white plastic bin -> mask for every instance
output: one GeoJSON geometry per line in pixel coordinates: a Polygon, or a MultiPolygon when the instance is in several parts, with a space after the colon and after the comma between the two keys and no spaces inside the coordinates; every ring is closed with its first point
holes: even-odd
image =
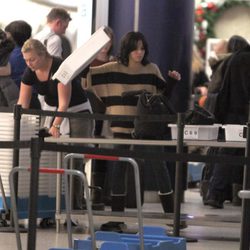
{"type": "MultiPolygon", "coordinates": [[[[218,135],[219,125],[185,125],[184,130],[184,139],[189,140],[217,140],[218,135]]],[[[172,139],[177,139],[177,125],[175,124],[170,124],[167,126],[171,127],[171,131],[172,139]]]]}
{"type": "Polygon", "coordinates": [[[243,133],[244,127],[247,127],[243,125],[239,125],[229,124],[228,125],[224,125],[223,128],[225,128],[225,140],[228,141],[246,141],[246,138],[243,138],[243,133]]]}

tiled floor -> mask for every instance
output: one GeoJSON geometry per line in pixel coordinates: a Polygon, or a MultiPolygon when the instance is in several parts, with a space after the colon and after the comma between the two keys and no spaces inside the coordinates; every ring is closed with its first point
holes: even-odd
{"type": "MultiPolygon", "coordinates": [[[[188,227],[182,230],[181,231],[181,236],[188,238],[187,250],[220,250],[224,249],[231,250],[235,250],[239,249],[240,225],[238,221],[240,217],[241,209],[240,207],[234,207],[230,204],[226,204],[224,209],[219,210],[203,206],[199,193],[197,189],[189,189],[185,195],[185,202],[182,206],[182,214],[186,213],[190,215],[190,219],[188,221],[188,227]],[[189,240],[197,240],[197,242],[189,242],[189,240]]],[[[36,238],[37,245],[36,250],[47,250],[51,247],[67,247],[67,233],[62,224],[60,233],[56,233],[55,228],[45,229],[37,229],[37,240],[36,238]]],[[[15,233],[0,233],[0,250],[15,250],[16,249],[15,233]]],[[[167,231],[171,233],[171,227],[165,225],[165,221],[162,219],[144,219],[144,224],[160,225],[166,227],[167,231]]],[[[154,203],[146,203],[143,208],[144,212],[161,211],[160,204],[154,203]]],[[[74,229],[74,237],[79,238],[83,238],[87,235],[82,231],[83,225],[86,225],[84,221],[79,221],[81,227],[74,229]]],[[[103,221],[109,221],[109,217],[95,217],[95,224],[97,228],[103,221]]],[[[131,218],[126,221],[129,229],[137,228],[136,220],[131,218]]],[[[21,236],[23,249],[27,249],[27,234],[23,232],[21,236]]]]}

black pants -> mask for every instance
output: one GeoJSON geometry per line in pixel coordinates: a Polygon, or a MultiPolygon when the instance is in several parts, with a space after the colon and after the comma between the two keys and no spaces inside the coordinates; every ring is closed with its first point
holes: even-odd
{"type": "MultiPolygon", "coordinates": [[[[149,172],[153,175],[150,180],[156,182],[154,183],[157,189],[160,193],[168,193],[172,191],[171,179],[169,173],[169,171],[167,167],[167,162],[163,160],[153,159],[142,159],[138,161],[141,166],[141,169],[147,168],[149,172]]],[[[159,152],[161,153],[165,151],[163,146],[135,146],[135,149],[137,149],[144,152],[146,155],[150,155],[151,152],[159,152]]],[[[145,186],[147,185],[145,182],[145,186]]]]}
{"type": "MultiPolygon", "coordinates": [[[[70,118],[70,137],[76,138],[93,137],[93,132],[94,124],[92,120],[89,120],[81,118],[70,118]]],[[[79,177],[74,177],[73,180],[73,208],[76,209],[82,209],[85,202],[84,201],[84,190],[82,182],[79,177]]],[[[84,172],[84,165],[83,160],[79,159],[73,159],[73,169],[78,170],[82,172],[84,172]]]]}
{"type": "MultiPolygon", "coordinates": [[[[209,184],[209,198],[219,197],[223,200],[225,200],[225,196],[228,191],[231,187],[233,183],[242,184],[243,180],[243,166],[241,165],[229,164],[216,163],[215,165],[214,163],[213,173],[210,179],[209,184]]],[[[244,154],[244,149],[234,148],[221,148],[218,150],[218,154],[222,155],[243,156],[244,154]]]]}
{"type": "MultiPolygon", "coordinates": [[[[135,185],[133,168],[131,167],[130,163],[124,162],[116,161],[112,163],[111,186],[111,195],[116,195],[126,196],[125,201],[126,199],[126,207],[129,208],[136,208],[136,204],[135,185]]],[[[143,184],[143,172],[139,163],[137,159],[136,160],[139,166],[140,182],[141,194],[142,202],[143,204],[143,195],[144,191],[143,184]]],[[[127,150],[131,149],[131,145],[114,145],[114,149],[123,150],[127,150]]],[[[132,139],[130,135],[125,134],[121,134],[117,135],[115,133],[114,138],[127,139],[132,139]]]]}
{"type": "MultiPolygon", "coordinates": [[[[127,195],[127,207],[136,207],[135,191],[134,184],[134,175],[129,174],[129,171],[133,171],[131,167],[128,167],[128,163],[122,162],[115,162],[113,167],[112,176],[112,194],[117,196],[118,195],[127,195]]],[[[146,165],[152,168],[152,172],[155,177],[156,184],[160,193],[168,193],[172,191],[172,187],[170,178],[167,166],[165,161],[163,161],[156,159],[145,160],[143,159],[136,159],[139,167],[141,185],[142,201],[143,203],[144,184],[144,180],[143,169],[146,165]]],[[[156,146],[134,146],[134,150],[142,150],[146,154],[150,154],[150,152],[164,152],[164,147],[156,146]]],[[[117,149],[130,149],[131,145],[115,145],[114,148],[117,149]]]]}

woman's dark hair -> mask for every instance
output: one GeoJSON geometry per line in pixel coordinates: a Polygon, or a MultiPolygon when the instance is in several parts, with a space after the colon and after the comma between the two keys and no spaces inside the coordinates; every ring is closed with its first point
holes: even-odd
{"type": "Polygon", "coordinates": [[[5,31],[9,33],[16,44],[17,46],[22,47],[25,41],[29,39],[31,36],[32,31],[32,27],[26,22],[22,20],[18,20],[10,23],[5,27],[5,31]]]}
{"type": "Polygon", "coordinates": [[[238,51],[248,46],[249,45],[248,41],[244,38],[238,35],[235,35],[231,37],[228,42],[227,49],[229,53],[233,53],[238,51]]]}
{"type": "Polygon", "coordinates": [[[139,32],[129,32],[121,39],[120,50],[118,57],[118,61],[123,64],[123,65],[128,66],[129,60],[129,54],[133,51],[137,49],[138,42],[141,40],[145,51],[145,54],[141,63],[144,65],[148,64],[149,62],[148,58],[147,58],[149,53],[148,49],[148,45],[146,40],[143,34],[139,32]]]}
{"type": "Polygon", "coordinates": [[[7,65],[9,58],[10,54],[14,48],[15,46],[14,42],[10,39],[8,39],[6,33],[2,30],[0,28],[0,66],[4,66],[7,65]]]}

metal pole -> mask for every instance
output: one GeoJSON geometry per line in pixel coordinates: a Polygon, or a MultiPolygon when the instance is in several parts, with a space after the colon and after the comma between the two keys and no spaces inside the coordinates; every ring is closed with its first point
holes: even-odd
{"type": "MultiPolygon", "coordinates": [[[[249,236],[250,228],[250,199],[243,199],[242,204],[242,213],[241,226],[240,245],[240,250],[249,250],[250,246],[250,240],[249,236]]],[[[250,190],[250,165],[248,162],[244,167],[244,175],[243,186],[243,190],[250,190]]],[[[245,157],[249,158],[250,154],[250,103],[249,106],[249,110],[247,128],[247,139],[246,144],[245,157]]]]}
{"type": "MultiPolygon", "coordinates": [[[[20,141],[20,137],[21,121],[21,109],[22,109],[21,105],[15,105],[14,107],[13,114],[14,122],[14,126],[13,141],[16,142],[20,141]]],[[[19,148],[14,148],[13,151],[13,157],[12,168],[19,166],[19,148]]],[[[18,172],[14,177],[14,189],[16,197],[17,199],[18,195],[18,172]]],[[[10,221],[10,225],[13,226],[13,218],[12,213],[11,211],[10,221]]]]}
{"type": "MultiPolygon", "coordinates": [[[[91,203],[90,198],[90,193],[87,180],[86,175],[78,171],[76,171],[80,173],[78,174],[83,180],[84,190],[86,198],[86,202],[88,214],[89,225],[89,229],[92,241],[91,243],[92,245],[92,250],[95,250],[96,248],[96,242],[94,228],[93,216],[91,203]]],[[[84,160],[84,155],[82,154],[68,153],[64,158],[64,167],[68,166],[67,165],[67,162],[72,159],[80,159],[84,160]]],[[[67,218],[67,223],[70,223],[70,218],[69,211],[71,210],[69,204],[66,204],[67,218]]],[[[65,195],[69,196],[68,195],[69,191],[68,188],[68,184],[67,177],[65,177],[65,195]]],[[[70,235],[68,232],[68,236],[69,244],[72,240],[72,234],[70,230],[70,235]]],[[[68,201],[69,199],[70,198],[65,196],[65,197],[68,201]]]]}
{"type": "Polygon", "coordinates": [[[38,193],[39,181],[39,168],[41,151],[41,147],[40,142],[41,138],[32,138],[31,141],[31,147],[30,151],[31,155],[31,170],[30,183],[29,204],[29,218],[28,237],[27,250],[35,250],[36,248],[36,234],[37,206],[38,193]]]}
{"type": "MultiPolygon", "coordinates": [[[[179,161],[176,161],[176,167],[175,186],[174,205],[174,222],[173,235],[178,237],[180,232],[180,221],[181,203],[182,183],[181,183],[183,179],[183,162],[179,161]]],[[[177,126],[178,130],[177,135],[177,145],[176,152],[179,153],[183,153],[183,144],[184,132],[183,134],[184,128],[184,120],[185,114],[181,113],[178,113],[177,118],[177,126]]]]}
{"type": "Polygon", "coordinates": [[[12,169],[9,175],[9,181],[11,197],[10,196],[11,200],[12,214],[14,226],[16,237],[17,248],[18,250],[22,250],[21,240],[19,228],[18,222],[17,209],[17,204],[16,199],[17,201],[17,196],[15,192],[15,188],[14,181],[15,174],[18,174],[19,168],[16,167],[12,169]]]}
{"type": "MultiPolygon", "coordinates": [[[[14,128],[13,141],[20,141],[20,130],[21,124],[20,126],[21,116],[21,105],[15,105],[14,108],[13,112],[14,116],[14,128]]],[[[16,147],[13,151],[13,167],[19,166],[19,149],[16,149],[16,147]]]]}
{"type": "Polygon", "coordinates": [[[140,0],[135,0],[134,11],[134,31],[138,31],[139,29],[139,14],[140,4],[140,0]]]}
{"type": "Polygon", "coordinates": [[[131,158],[119,157],[120,160],[128,162],[132,165],[134,173],[135,188],[136,194],[137,212],[138,221],[139,231],[140,249],[143,250],[145,249],[144,245],[144,241],[143,222],[142,211],[141,198],[140,183],[140,179],[139,168],[137,162],[133,159],[131,158]]]}
{"type": "MultiPolygon", "coordinates": [[[[62,184],[61,181],[61,177],[62,176],[58,175],[56,177],[56,232],[59,233],[60,231],[60,220],[58,215],[61,213],[61,188],[62,184]]],[[[57,169],[62,169],[62,152],[57,152],[57,169]]]]}

